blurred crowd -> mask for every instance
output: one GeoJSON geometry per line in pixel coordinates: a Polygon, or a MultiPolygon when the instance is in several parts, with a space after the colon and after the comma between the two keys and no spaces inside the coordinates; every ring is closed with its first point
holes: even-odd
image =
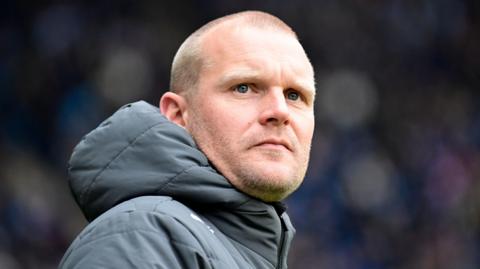
{"type": "Polygon", "coordinates": [[[169,69],[175,51],[188,34],[211,19],[237,11],[249,9],[264,10],[280,17],[296,31],[315,68],[317,85],[316,126],[309,172],[302,187],[286,201],[297,234],[290,257],[290,268],[373,269],[407,268],[436,269],[474,269],[480,267],[480,58],[480,4],[474,0],[309,0],[225,1],[219,0],[191,1],[42,1],[37,2],[5,0],[0,6],[0,268],[55,268],[69,244],[86,223],[70,194],[66,176],[67,162],[73,147],[83,136],[124,103],[143,99],[156,105],[162,93],[168,89],[169,69]]]}

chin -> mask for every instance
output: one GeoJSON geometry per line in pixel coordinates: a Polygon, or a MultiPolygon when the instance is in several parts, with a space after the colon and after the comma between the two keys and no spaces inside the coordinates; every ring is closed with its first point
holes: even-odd
{"type": "Polygon", "coordinates": [[[257,189],[253,190],[252,189],[251,195],[263,201],[268,202],[276,202],[281,201],[288,197],[297,188],[279,188],[277,185],[276,188],[257,189]]]}
{"type": "Polygon", "coordinates": [[[285,177],[285,174],[278,173],[278,171],[274,174],[265,174],[262,176],[255,178],[243,178],[242,183],[243,191],[248,194],[255,197],[267,202],[271,202],[283,200],[299,187],[303,180],[297,177],[285,177]]]}
{"type": "Polygon", "coordinates": [[[284,199],[299,187],[303,180],[304,174],[304,169],[298,165],[293,165],[292,161],[267,161],[258,159],[254,161],[252,160],[245,162],[235,162],[234,165],[222,165],[222,163],[217,167],[222,174],[240,191],[254,197],[267,202],[279,201],[284,199]]]}

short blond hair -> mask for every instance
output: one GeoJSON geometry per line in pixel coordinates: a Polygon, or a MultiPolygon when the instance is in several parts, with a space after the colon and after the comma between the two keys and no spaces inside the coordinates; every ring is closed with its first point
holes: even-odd
{"type": "Polygon", "coordinates": [[[298,40],[297,35],[288,25],[278,18],[270,14],[259,11],[244,11],[222,17],[209,22],[191,34],[182,44],[176,53],[172,63],[170,81],[170,91],[187,96],[193,92],[192,90],[196,89],[197,84],[202,67],[205,65],[206,61],[202,53],[202,48],[203,40],[207,33],[211,31],[215,28],[226,23],[234,23],[234,27],[251,27],[275,31],[280,31],[288,34],[298,40]]]}

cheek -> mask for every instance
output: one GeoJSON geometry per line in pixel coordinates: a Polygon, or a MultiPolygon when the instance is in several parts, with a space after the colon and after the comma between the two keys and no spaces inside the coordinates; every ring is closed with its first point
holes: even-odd
{"type": "Polygon", "coordinates": [[[212,132],[212,136],[217,136],[230,137],[238,133],[242,125],[242,121],[246,112],[244,108],[240,109],[234,104],[227,103],[222,100],[217,100],[217,103],[213,100],[209,102],[204,102],[202,105],[202,113],[204,118],[204,122],[208,125],[212,132]]]}
{"type": "Polygon", "coordinates": [[[313,115],[308,116],[301,117],[295,122],[297,122],[296,127],[296,131],[298,138],[301,143],[306,145],[310,145],[313,136],[314,128],[314,119],[313,115]]]}
{"type": "Polygon", "coordinates": [[[195,127],[196,138],[201,139],[204,145],[208,144],[210,148],[216,148],[218,151],[221,148],[232,150],[238,149],[252,133],[252,126],[256,121],[256,109],[249,106],[243,103],[239,104],[234,102],[229,102],[215,96],[211,96],[210,98],[201,100],[199,99],[191,113],[191,125],[195,127]]]}
{"type": "Polygon", "coordinates": [[[308,126],[308,130],[305,134],[306,138],[309,142],[310,143],[313,137],[314,129],[314,124],[312,124],[308,126]]]}
{"type": "Polygon", "coordinates": [[[196,139],[202,140],[200,143],[209,145],[209,147],[213,147],[228,138],[228,132],[232,126],[229,125],[228,117],[226,116],[224,112],[220,111],[215,107],[208,103],[200,104],[199,108],[191,115],[191,119],[192,133],[196,139]]]}

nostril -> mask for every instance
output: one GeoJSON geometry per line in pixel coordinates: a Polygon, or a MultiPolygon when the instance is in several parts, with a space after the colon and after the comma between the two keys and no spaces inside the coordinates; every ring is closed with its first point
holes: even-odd
{"type": "Polygon", "coordinates": [[[289,120],[288,121],[288,117],[270,117],[265,120],[266,125],[267,124],[273,124],[275,125],[288,124],[289,120]]]}
{"type": "Polygon", "coordinates": [[[267,119],[267,122],[273,122],[280,121],[278,119],[274,117],[271,117],[267,119]]]}

